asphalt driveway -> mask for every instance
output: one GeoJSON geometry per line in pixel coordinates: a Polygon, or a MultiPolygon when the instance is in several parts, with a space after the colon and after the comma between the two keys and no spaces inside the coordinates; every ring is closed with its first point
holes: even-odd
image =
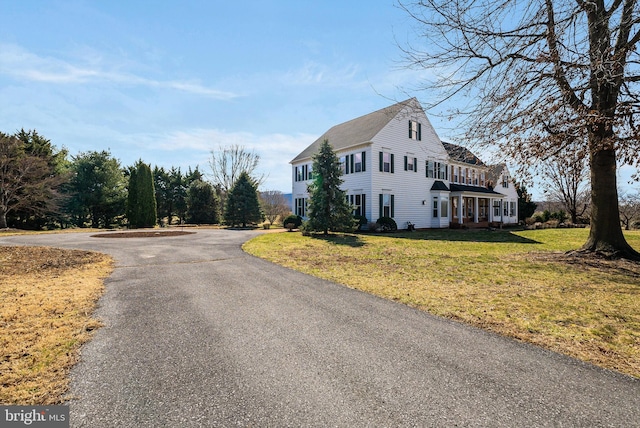
{"type": "Polygon", "coordinates": [[[43,245],[94,250],[110,254],[118,261],[96,314],[106,324],[83,349],[81,361],[72,372],[71,425],[76,427],[363,426],[472,426],[483,427],[582,426],[640,426],[640,381],[531,346],[504,338],[271,264],[241,252],[240,245],[259,231],[198,230],[197,234],[162,238],[96,239],[86,233],[0,237],[0,245],[43,245]]]}

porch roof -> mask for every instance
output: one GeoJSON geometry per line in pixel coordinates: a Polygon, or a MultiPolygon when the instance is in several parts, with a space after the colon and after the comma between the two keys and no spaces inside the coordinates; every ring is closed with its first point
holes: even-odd
{"type": "Polygon", "coordinates": [[[451,195],[459,194],[480,197],[480,196],[496,198],[497,197],[503,197],[507,195],[505,195],[497,192],[492,189],[484,188],[486,187],[464,185],[458,184],[450,183],[450,187],[451,195]]]}

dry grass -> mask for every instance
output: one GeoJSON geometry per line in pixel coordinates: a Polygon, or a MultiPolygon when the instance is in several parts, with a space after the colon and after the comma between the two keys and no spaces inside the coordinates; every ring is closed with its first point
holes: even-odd
{"type": "MultiPolygon", "coordinates": [[[[248,252],[288,267],[425,310],[545,347],[614,370],[640,377],[640,263],[568,256],[565,252],[580,246],[586,239],[586,231],[575,229],[513,232],[465,231],[431,231],[385,235],[338,235],[327,238],[302,236],[298,232],[262,235],[245,244],[244,249],[248,252]]],[[[640,233],[627,234],[628,241],[636,248],[640,248],[640,233]]]]}
{"type": "Polygon", "coordinates": [[[0,247],[0,350],[0,404],[45,405],[61,403],[68,388],[68,371],[77,360],[80,345],[89,339],[93,330],[100,326],[99,322],[91,317],[97,300],[103,291],[103,280],[113,269],[112,261],[108,256],[90,252],[39,247],[0,247]]]}

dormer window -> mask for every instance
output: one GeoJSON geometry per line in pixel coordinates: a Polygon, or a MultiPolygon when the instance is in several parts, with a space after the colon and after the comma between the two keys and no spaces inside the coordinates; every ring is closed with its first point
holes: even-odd
{"type": "Polygon", "coordinates": [[[417,141],[421,141],[421,124],[418,122],[413,120],[409,120],[409,138],[417,141]]]}

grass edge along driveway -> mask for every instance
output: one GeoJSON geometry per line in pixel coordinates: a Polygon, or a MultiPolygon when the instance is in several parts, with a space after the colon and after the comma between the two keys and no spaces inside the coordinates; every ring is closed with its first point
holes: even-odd
{"type": "MultiPolygon", "coordinates": [[[[626,261],[610,261],[592,257],[586,259],[564,254],[569,250],[578,248],[585,242],[588,231],[581,229],[547,229],[529,231],[433,230],[382,235],[378,234],[339,234],[326,237],[307,237],[294,233],[262,234],[244,244],[243,249],[253,255],[296,270],[415,307],[440,316],[454,319],[510,337],[531,343],[607,368],[640,378],[640,264],[626,261]]],[[[640,231],[626,233],[627,240],[635,249],[640,249],[640,231]]]]}
{"type": "Polygon", "coordinates": [[[0,404],[37,405],[49,405],[62,403],[68,390],[70,369],[77,362],[81,345],[91,339],[93,332],[102,324],[92,316],[97,301],[104,291],[103,280],[113,271],[113,260],[106,255],[93,252],[42,247],[16,247],[0,246],[0,350],[0,404]]]}

